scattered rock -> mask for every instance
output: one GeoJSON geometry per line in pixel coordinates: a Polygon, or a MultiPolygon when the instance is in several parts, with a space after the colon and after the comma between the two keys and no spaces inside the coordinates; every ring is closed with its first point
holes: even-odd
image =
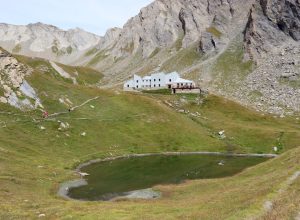
{"type": "Polygon", "coordinates": [[[223,161],[221,161],[217,164],[220,166],[224,166],[225,164],[225,162],[223,161]]]}
{"type": "Polygon", "coordinates": [[[82,132],[81,135],[83,137],[84,137],[88,134],[86,132],[82,132]]]}
{"type": "Polygon", "coordinates": [[[223,130],[219,132],[220,137],[222,135],[224,135],[225,131],[223,130]]]}
{"type": "Polygon", "coordinates": [[[46,215],[44,214],[39,214],[38,216],[39,218],[46,217],[46,215]]]}
{"type": "Polygon", "coordinates": [[[218,131],[219,136],[221,139],[225,139],[226,138],[225,131],[223,130],[219,132],[218,131]]]}
{"type": "Polygon", "coordinates": [[[60,122],[60,125],[58,129],[60,131],[65,131],[69,129],[70,127],[69,123],[65,122],[64,124],[64,122],[60,122]]]}
{"type": "Polygon", "coordinates": [[[273,203],[270,201],[266,201],[264,204],[264,209],[268,212],[270,212],[273,208],[273,203]]]}
{"type": "Polygon", "coordinates": [[[8,103],[7,99],[4,97],[0,97],[0,102],[6,104],[8,103]]]}
{"type": "Polygon", "coordinates": [[[82,172],[77,173],[82,177],[89,176],[90,174],[82,172]]]}

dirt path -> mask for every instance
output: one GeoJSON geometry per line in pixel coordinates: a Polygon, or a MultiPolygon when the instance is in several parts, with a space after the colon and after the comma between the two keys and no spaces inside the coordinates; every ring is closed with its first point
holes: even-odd
{"type": "MultiPolygon", "coordinates": [[[[95,100],[99,98],[99,96],[89,99],[81,104],[77,106],[72,107],[70,110],[71,111],[73,111],[81,107],[82,107],[90,102],[95,100]]],[[[70,112],[68,111],[63,111],[65,112],[60,112],[54,113],[49,115],[48,118],[54,117],[60,115],[64,114],[68,114],[70,112]]]]}

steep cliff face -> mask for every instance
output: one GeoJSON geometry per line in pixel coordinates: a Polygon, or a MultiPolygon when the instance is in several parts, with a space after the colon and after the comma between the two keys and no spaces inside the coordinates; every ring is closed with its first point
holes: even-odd
{"type": "MultiPolygon", "coordinates": [[[[242,9],[247,10],[253,1],[221,0],[214,1],[202,0],[179,0],[175,1],[167,0],[157,0],[140,11],[139,15],[130,19],[124,26],[122,30],[118,30],[118,35],[111,36],[111,32],[108,32],[106,39],[101,42],[98,48],[103,50],[109,49],[107,45],[111,46],[115,42],[114,48],[110,51],[112,56],[119,57],[125,56],[136,53],[140,48],[144,58],[149,57],[156,48],[163,48],[170,47],[178,40],[182,41],[182,47],[186,48],[195,43],[203,45],[212,45],[204,48],[206,50],[213,49],[217,45],[211,41],[218,41],[222,32],[226,35],[231,30],[239,28],[241,21],[245,21],[247,14],[243,13],[242,9]],[[112,43],[107,44],[107,41],[112,43]]],[[[229,33],[224,39],[220,39],[221,43],[231,37],[229,33]]]]}
{"type": "Polygon", "coordinates": [[[31,56],[35,56],[58,61],[69,63],[78,58],[88,50],[98,44],[101,38],[93,34],[84,31],[80,29],[73,29],[66,31],[64,31],[54,26],[40,23],[30,24],[26,26],[21,26],[5,24],[0,24],[0,46],[13,53],[31,56]]]}
{"type": "Polygon", "coordinates": [[[245,31],[245,44],[247,51],[250,56],[249,58],[253,59],[259,62],[261,57],[264,57],[268,55],[268,53],[274,51],[275,49],[292,40],[298,42],[296,41],[300,41],[300,5],[299,0],[259,0],[253,6],[250,11],[247,25],[245,31]]]}

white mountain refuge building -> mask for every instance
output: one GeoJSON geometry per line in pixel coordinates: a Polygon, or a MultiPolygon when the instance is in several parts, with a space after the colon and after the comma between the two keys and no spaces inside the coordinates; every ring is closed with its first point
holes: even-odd
{"type": "Polygon", "coordinates": [[[134,75],[132,79],[129,80],[124,83],[124,90],[128,91],[133,90],[148,90],[163,89],[167,88],[171,89],[176,88],[195,88],[195,83],[192,81],[180,78],[179,74],[176,72],[166,74],[164,73],[156,73],[149,76],[142,77],[138,75],[134,75]]]}

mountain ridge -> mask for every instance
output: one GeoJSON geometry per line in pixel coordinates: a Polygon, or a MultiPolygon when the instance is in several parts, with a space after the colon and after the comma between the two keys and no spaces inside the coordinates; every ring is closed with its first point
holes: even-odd
{"type": "MultiPolygon", "coordinates": [[[[48,45],[49,50],[44,54],[28,52],[22,55],[37,56],[67,64],[86,66],[102,71],[105,76],[102,82],[102,87],[117,87],[134,74],[144,75],[161,71],[167,72],[176,71],[187,78],[193,79],[202,87],[207,88],[210,92],[219,94],[261,111],[269,113],[282,114],[300,111],[300,102],[297,97],[300,92],[300,80],[299,57],[298,53],[300,36],[300,5],[299,0],[286,0],[282,1],[274,0],[219,0],[215,1],[207,0],[178,0],[174,1],[166,0],[157,0],[142,9],[138,15],[129,19],[123,28],[110,28],[103,37],[87,35],[95,40],[87,45],[83,40],[83,49],[78,51],[72,47],[72,40],[62,47],[59,41],[59,48],[52,39],[48,45]]],[[[16,53],[23,48],[13,43],[9,49],[16,53]]],[[[0,45],[7,49],[4,44],[0,39],[0,45]]]]}

